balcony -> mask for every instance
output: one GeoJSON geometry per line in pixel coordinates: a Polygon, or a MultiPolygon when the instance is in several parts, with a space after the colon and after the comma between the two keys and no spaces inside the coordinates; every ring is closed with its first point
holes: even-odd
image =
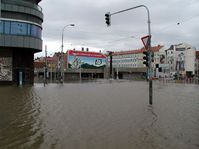
{"type": "MultiPolygon", "coordinates": [[[[37,17],[38,19],[39,17],[41,21],[43,21],[43,17],[42,8],[40,6],[36,5],[36,4],[18,1],[12,1],[6,2],[2,1],[2,5],[1,8],[3,13],[3,10],[6,14],[6,12],[10,12],[26,14],[37,17]]],[[[11,15],[9,18],[11,17],[12,19],[11,15]]],[[[13,17],[15,16],[14,14],[13,17]]]]}
{"type": "Polygon", "coordinates": [[[2,4],[10,5],[14,5],[26,7],[37,10],[42,12],[42,8],[40,6],[33,3],[28,2],[24,1],[12,0],[13,1],[2,0],[2,4]]]}

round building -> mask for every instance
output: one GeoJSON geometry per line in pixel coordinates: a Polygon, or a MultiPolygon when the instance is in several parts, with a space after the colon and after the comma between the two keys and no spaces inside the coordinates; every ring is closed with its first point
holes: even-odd
{"type": "Polygon", "coordinates": [[[0,0],[0,19],[1,17],[0,24],[0,84],[33,84],[34,76],[34,53],[42,51],[42,27],[43,17],[42,8],[37,4],[42,0],[0,0]]]}

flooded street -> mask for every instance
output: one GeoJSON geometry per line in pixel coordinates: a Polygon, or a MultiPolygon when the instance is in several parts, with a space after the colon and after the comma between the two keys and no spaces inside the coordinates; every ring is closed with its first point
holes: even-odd
{"type": "Polygon", "coordinates": [[[189,84],[181,84],[157,82],[154,83],[154,94],[153,105],[149,107],[148,96],[148,83],[143,81],[115,81],[99,80],[94,82],[55,84],[49,84],[44,87],[43,84],[36,84],[31,87],[0,87],[0,149],[8,148],[57,149],[199,149],[199,85],[189,84]]]}

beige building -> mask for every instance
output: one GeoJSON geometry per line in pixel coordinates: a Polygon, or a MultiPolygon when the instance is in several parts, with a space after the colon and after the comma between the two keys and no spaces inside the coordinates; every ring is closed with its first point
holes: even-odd
{"type": "MultiPolygon", "coordinates": [[[[143,52],[146,49],[142,48],[141,49],[125,51],[115,52],[113,54],[113,68],[141,68],[146,67],[143,63],[143,56],[144,56],[143,52]]],[[[154,53],[154,61],[153,66],[155,69],[156,64],[159,64],[160,62],[160,51],[165,48],[164,47],[159,45],[151,48],[154,53]]]]}

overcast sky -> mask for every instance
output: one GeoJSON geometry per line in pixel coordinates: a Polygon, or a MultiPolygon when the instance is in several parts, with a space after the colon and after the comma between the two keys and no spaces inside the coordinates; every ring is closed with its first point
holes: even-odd
{"type": "MultiPolygon", "coordinates": [[[[57,52],[61,50],[61,35],[63,27],[68,24],[74,23],[75,27],[67,27],[64,32],[64,51],[73,48],[79,49],[82,47],[89,47],[91,51],[105,50],[131,50],[143,47],[143,45],[140,38],[148,34],[147,21],[147,13],[145,8],[139,8],[115,15],[111,17],[111,26],[107,27],[105,23],[105,12],[114,12],[132,7],[143,4],[147,6],[150,10],[152,39],[152,46],[160,44],[169,47],[170,45],[185,42],[199,49],[199,1],[197,0],[97,0],[99,1],[91,0],[58,0],[54,1],[50,0],[44,0],[39,4],[43,9],[44,16],[43,29],[43,44],[47,45],[49,53],[57,52]]],[[[44,52],[35,55],[43,55],[44,52]]]]}

